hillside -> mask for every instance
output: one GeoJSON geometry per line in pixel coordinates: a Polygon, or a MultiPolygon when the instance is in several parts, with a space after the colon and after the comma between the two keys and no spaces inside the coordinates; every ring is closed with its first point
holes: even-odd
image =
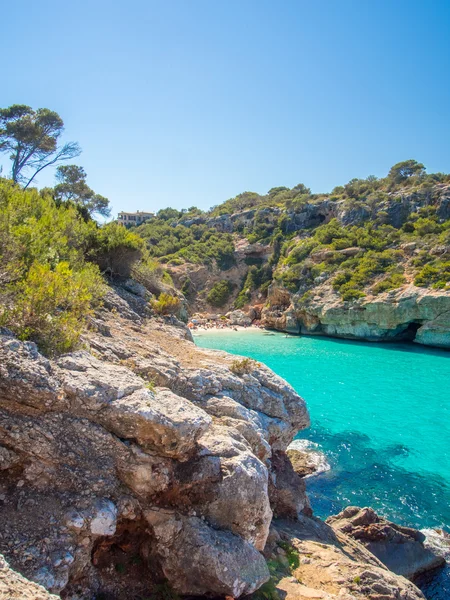
{"type": "MultiPolygon", "coordinates": [[[[344,320],[348,320],[348,311],[372,303],[389,301],[407,291],[408,298],[439,298],[439,308],[431,312],[432,320],[440,318],[439,329],[447,329],[449,305],[450,283],[450,176],[445,174],[426,174],[424,167],[415,161],[406,161],[393,166],[386,178],[355,179],[327,194],[312,194],[302,183],[291,189],[281,187],[273,188],[264,196],[246,192],[204,213],[194,208],[180,212],[170,209],[160,211],[156,218],[135,230],[146,242],[149,254],[166,266],[175,283],[187,299],[191,312],[225,313],[233,308],[246,311],[254,305],[264,305],[263,322],[268,326],[294,332],[313,333],[370,339],[400,338],[408,328],[407,337],[431,317],[421,313],[397,322],[393,328],[375,323],[364,331],[355,327],[340,331],[321,327],[317,306],[331,305],[342,312],[344,320]],[[314,317],[314,328],[307,323],[310,314],[314,317]]],[[[447,345],[448,341],[427,336],[432,345],[447,345]]]]}

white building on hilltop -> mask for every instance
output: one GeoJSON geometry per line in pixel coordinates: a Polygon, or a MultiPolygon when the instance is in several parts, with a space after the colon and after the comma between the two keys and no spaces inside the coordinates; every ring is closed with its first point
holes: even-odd
{"type": "Polygon", "coordinates": [[[154,213],[137,211],[138,212],[120,212],[118,215],[118,223],[124,225],[139,225],[148,220],[154,218],[155,214],[154,213]]]}

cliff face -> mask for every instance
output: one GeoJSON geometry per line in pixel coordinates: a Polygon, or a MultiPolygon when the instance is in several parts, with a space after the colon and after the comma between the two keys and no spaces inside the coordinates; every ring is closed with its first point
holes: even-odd
{"type": "Polygon", "coordinates": [[[373,297],[369,296],[355,302],[343,302],[328,284],[314,289],[314,296],[305,302],[300,295],[293,295],[273,283],[269,291],[268,305],[263,311],[263,323],[266,327],[289,332],[373,341],[411,340],[420,344],[445,348],[450,348],[450,293],[441,291],[420,288],[411,284],[373,297]]]}
{"type": "MultiPolygon", "coordinates": [[[[0,548],[13,569],[52,592],[70,600],[99,598],[124,599],[147,597],[169,587],[181,594],[215,597],[237,597],[254,592],[271,577],[262,550],[267,554],[282,537],[307,554],[310,589],[320,590],[321,598],[378,598],[381,585],[385,599],[417,600],[423,597],[414,585],[392,573],[356,542],[333,533],[329,526],[312,518],[303,480],[295,474],[284,450],[296,433],[310,424],[305,404],[295,391],[267,368],[254,362],[242,370],[236,358],[221,352],[196,349],[184,325],[146,318],[146,302],[124,290],[111,291],[84,340],[85,349],[49,362],[32,343],[19,341],[3,329],[0,336],[0,548]],[[292,535],[271,526],[273,516],[298,523],[292,535]],[[355,570],[368,585],[351,584],[355,570]],[[345,577],[329,565],[331,556],[345,577]],[[329,587],[320,582],[323,573],[328,573],[329,587]]],[[[0,566],[0,586],[12,573],[0,566]]],[[[48,597],[39,591],[34,597],[48,597]]]]}
{"type": "Polygon", "coordinates": [[[407,220],[410,214],[422,208],[435,205],[438,218],[445,220],[450,219],[450,186],[446,184],[438,184],[426,190],[411,191],[406,189],[380,195],[374,203],[327,199],[317,202],[309,202],[297,210],[281,208],[277,206],[251,209],[204,220],[207,225],[221,232],[231,233],[242,231],[244,227],[252,229],[255,224],[255,217],[269,225],[274,225],[280,216],[284,216],[283,230],[285,234],[316,227],[334,218],[344,225],[356,225],[376,218],[382,211],[386,223],[396,228],[400,228],[407,220]]]}

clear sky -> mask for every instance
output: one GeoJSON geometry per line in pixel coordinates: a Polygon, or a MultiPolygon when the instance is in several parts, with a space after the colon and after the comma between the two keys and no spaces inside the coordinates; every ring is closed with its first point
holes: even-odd
{"type": "MultiPolygon", "coordinates": [[[[328,191],[354,177],[384,176],[392,164],[412,157],[424,163],[429,171],[450,171],[450,0],[178,0],[78,1],[74,2],[24,0],[9,4],[2,10],[0,107],[20,103],[57,110],[66,123],[66,138],[79,142],[84,151],[76,161],[86,169],[90,186],[110,199],[114,210],[156,210],[165,206],[207,208],[248,189],[262,193],[274,186],[306,183],[314,192],[328,191]]],[[[40,187],[54,183],[52,171],[38,178],[40,187]]]]}

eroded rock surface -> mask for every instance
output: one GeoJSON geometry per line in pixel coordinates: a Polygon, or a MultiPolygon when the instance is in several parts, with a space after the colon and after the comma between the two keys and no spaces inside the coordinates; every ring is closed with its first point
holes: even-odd
{"type": "Polygon", "coordinates": [[[399,526],[378,516],[372,508],[347,507],[344,511],[327,519],[327,523],[331,525],[334,530],[342,532],[360,542],[393,572],[409,579],[413,579],[425,572],[444,565],[446,559],[437,555],[424,545],[425,535],[416,529],[399,526]]]}
{"type": "Polygon", "coordinates": [[[266,327],[298,334],[324,335],[333,337],[371,341],[411,340],[422,345],[450,348],[450,292],[420,288],[411,284],[374,297],[368,296],[356,302],[344,302],[327,282],[314,290],[314,296],[306,301],[302,300],[302,294],[291,295],[273,283],[269,291],[269,306],[262,311],[262,322],[266,327]]]}
{"type": "Polygon", "coordinates": [[[283,600],[305,600],[309,599],[334,600],[424,600],[424,596],[416,586],[405,578],[390,571],[370,552],[362,545],[339,530],[335,531],[328,525],[316,519],[301,516],[297,523],[282,521],[275,521],[272,528],[268,546],[265,551],[274,566],[273,586],[283,600]],[[288,561],[287,554],[291,557],[288,561]]]}
{"type": "Polygon", "coordinates": [[[39,585],[26,579],[20,574],[10,568],[4,557],[0,555],[0,598],[3,600],[57,600],[58,596],[48,593],[46,589],[39,585]]]}

